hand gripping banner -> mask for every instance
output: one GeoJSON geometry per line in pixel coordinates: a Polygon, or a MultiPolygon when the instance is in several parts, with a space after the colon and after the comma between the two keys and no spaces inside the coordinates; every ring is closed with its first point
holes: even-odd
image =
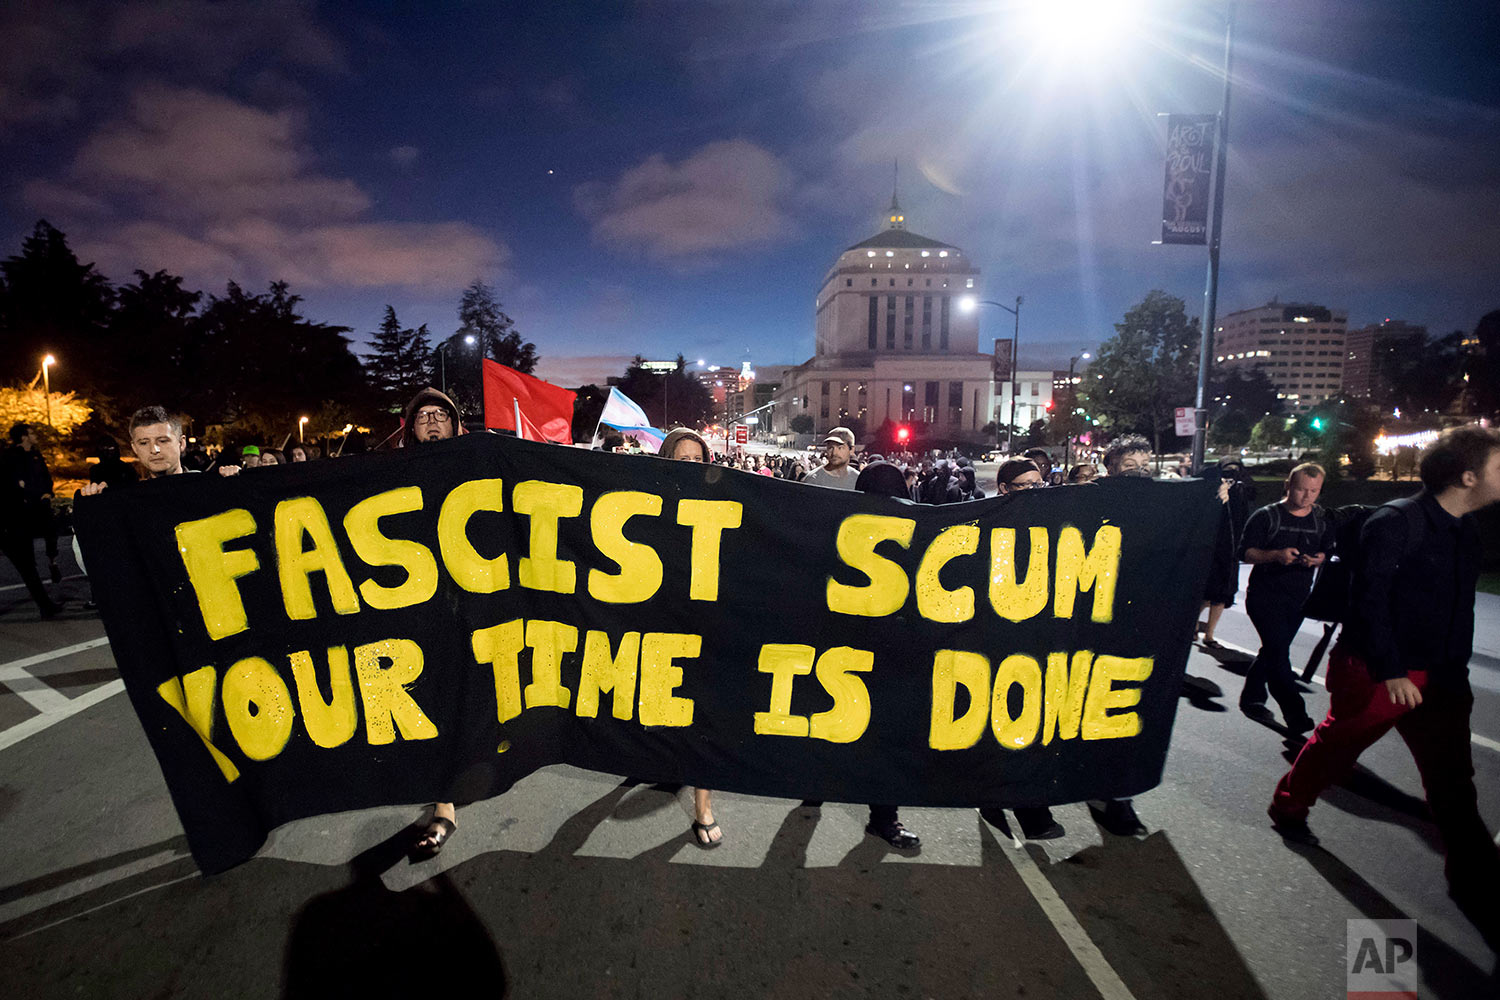
{"type": "Polygon", "coordinates": [[[115,657],[202,870],[216,873],[252,857],[273,827],[300,817],[377,805],[493,797],[538,768],[559,762],[637,778],[772,796],[942,806],[1053,804],[1139,793],[1159,783],[1220,510],[1208,485],[1121,479],[938,507],[809,486],[715,466],[595,452],[479,434],[388,453],[245,472],[241,477],[177,476],[79,500],[76,524],[115,657]]]}

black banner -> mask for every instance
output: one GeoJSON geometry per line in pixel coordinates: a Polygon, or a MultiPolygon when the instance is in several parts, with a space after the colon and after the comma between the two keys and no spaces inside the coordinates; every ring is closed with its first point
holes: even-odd
{"type": "Polygon", "coordinates": [[[212,873],[248,859],[273,827],[298,817],[376,805],[491,797],[538,768],[560,762],[638,778],[774,796],[919,805],[1048,804],[1138,793],[1159,782],[1219,511],[1206,484],[1119,480],[935,507],[783,481],[715,466],[588,451],[480,434],[389,453],[257,470],[230,479],[189,475],[109,491],[77,503],[77,526],[115,658],[161,766],[199,866],[212,873]]]}
{"type": "Polygon", "coordinates": [[[1207,241],[1209,199],[1217,115],[1169,115],[1168,121],[1162,233],[1161,242],[1165,244],[1205,245],[1207,241]]]}

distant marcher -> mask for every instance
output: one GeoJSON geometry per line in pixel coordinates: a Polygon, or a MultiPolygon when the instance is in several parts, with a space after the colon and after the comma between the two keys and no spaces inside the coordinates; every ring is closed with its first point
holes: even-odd
{"type": "Polygon", "coordinates": [[[289,464],[306,462],[308,459],[305,449],[301,443],[291,445],[287,450],[286,455],[289,464]]]}
{"type": "Polygon", "coordinates": [[[1024,451],[1022,457],[1031,460],[1037,467],[1046,485],[1057,485],[1061,479],[1060,473],[1054,478],[1054,469],[1050,455],[1044,448],[1034,447],[1024,451]]]}
{"type": "Polygon", "coordinates": [[[261,456],[261,449],[256,445],[246,445],[241,449],[240,462],[240,466],[246,469],[259,467],[261,456]]]}
{"type": "Polygon", "coordinates": [[[838,489],[854,490],[857,475],[850,466],[855,442],[853,432],[847,428],[835,427],[823,438],[824,466],[807,475],[802,481],[809,484],[838,489]]]}
{"type": "Polygon", "coordinates": [[[1098,477],[1098,468],[1093,462],[1082,462],[1073,466],[1069,471],[1066,478],[1067,484],[1079,484],[1092,482],[1098,477]]]}
{"type": "Polygon", "coordinates": [[[28,498],[22,482],[8,461],[0,478],[0,550],[15,566],[43,619],[53,618],[62,610],[62,606],[48,595],[38,574],[27,509],[28,498]]]}
{"type": "Polygon", "coordinates": [[[1040,471],[1032,460],[1024,458],[1006,460],[997,471],[997,487],[1002,495],[1010,494],[1046,486],[1046,483],[1040,471]]]}
{"type": "Polygon", "coordinates": [[[58,539],[53,507],[53,478],[32,426],[23,422],[12,426],[9,433],[11,446],[5,457],[9,475],[21,481],[24,498],[24,509],[21,526],[28,534],[28,538],[41,537],[44,542],[52,583],[59,583],[63,574],[58,563],[58,539]]]}

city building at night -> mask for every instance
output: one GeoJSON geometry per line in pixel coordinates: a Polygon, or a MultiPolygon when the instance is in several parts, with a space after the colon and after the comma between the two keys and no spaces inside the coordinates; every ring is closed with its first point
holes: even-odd
{"type": "Polygon", "coordinates": [[[1346,350],[1347,312],[1311,304],[1273,302],[1264,305],[1227,314],[1216,329],[1214,345],[1215,366],[1224,372],[1260,370],[1265,373],[1289,412],[1304,412],[1331,399],[1337,399],[1341,391],[1346,350]]]}
{"type": "Polygon", "coordinates": [[[1387,397],[1392,387],[1386,372],[1390,370],[1380,363],[1380,359],[1388,358],[1404,350],[1419,346],[1426,340],[1428,333],[1426,326],[1410,324],[1404,321],[1388,319],[1380,323],[1348,331],[1346,338],[1346,355],[1343,372],[1343,394],[1346,398],[1382,401],[1387,397]]]}
{"type": "Polygon", "coordinates": [[[922,424],[930,438],[974,441],[993,440],[982,431],[995,417],[994,358],[979,351],[978,311],[959,307],[964,296],[982,298],[979,269],[955,246],[911,232],[894,194],[883,230],[843,250],[824,277],[815,302],[815,353],[811,359],[786,371],[772,409],[772,426],[777,434],[789,434],[791,419],[806,413],[813,418],[815,435],[857,421],[870,433],[888,420],[896,424],[922,424]]]}

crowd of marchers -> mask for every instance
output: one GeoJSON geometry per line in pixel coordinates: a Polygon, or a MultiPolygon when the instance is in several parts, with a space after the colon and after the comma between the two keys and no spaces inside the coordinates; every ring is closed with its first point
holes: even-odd
{"type": "MultiPolygon", "coordinates": [[[[1450,429],[1421,456],[1419,493],[1374,509],[1327,511],[1317,503],[1327,473],[1313,462],[1293,467],[1277,500],[1255,508],[1254,483],[1238,460],[1229,458],[1199,473],[1218,484],[1219,533],[1204,593],[1198,642],[1209,652],[1223,648],[1214,633],[1224,610],[1238,597],[1240,564],[1252,565],[1244,601],[1261,643],[1238,700],[1246,715],[1271,724],[1268,698],[1277,702],[1286,734],[1306,738],[1291,768],[1276,785],[1267,810],[1273,828],[1291,843],[1317,845],[1307,817],[1322,792],[1349,773],[1360,754],[1394,727],[1414,756],[1444,846],[1450,897],[1500,952],[1500,849],[1478,811],[1469,733],[1473,698],[1468,680],[1480,546],[1474,512],[1500,500],[1500,434],[1477,426],[1450,429]],[[1290,649],[1317,583],[1318,592],[1336,590],[1328,617],[1342,626],[1329,657],[1330,710],[1320,722],[1309,716],[1290,663],[1290,649]]],[[[722,464],[819,487],[872,493],[915,504],[966,502],[986,497],[972,464],[963,458],[859,454],[852,431],[837,427],[824,436],[820,463],[805,456],[736,456],[717,453],[699,432],[680,427],[667,433],[656,454],[671,460],[722,464]]],[[[55,526],[50,523],[52,480],[29,427],[18,423],[0,463],[0,540],[46,619],[62,610],[41,582],[32,539],[42,536],[53,582],[60,580],[55,526]]],[[[999,494],[1087,486],[1108,493],[1111,480],[1153,477],[1151,445],[1141,436],[1115,439],[1102,454],[1103,471],[1087,462],[1060,473],[1042,448],[1001,461],[994,484],[999,494]]],[[[156,405],[135,411],[127,426],[135,469],[113,456],[100,459],[79,495],[92,495],[141,480],[191,472],[182,420],[156,405]]],[[[428,387],[410,400],[388,444],[409,449],[466,433],[458,408],[447,395],[428,387]]],[[[435,803],[413,826],[411,850],[415,857],[433,857],[458,827],[455,803],[435,803]]],[[[320,457],[314,449],[296,445],[287,452],[251,446],[210,465],[222,475],[320,457]]],[[[906,852],[920,849],[920,838],[901,824],[896,804],[870,804],[867,832],[906,852]]],[[[1098,824],[1114,836],[1139,836],[1147,832],[1129,799],[1087,803],[1098,824]]],[[[709,789],[693,789],[690,836],[704,849],[724,840],[709,789]]],[[[1049,839],[1065,833],[1048,808],[1011,810],[1024,838],[1049,839]]],[[[976,803],[983,818],[1010,834],[1007,818],[1000,807],[976,803]]]]}

